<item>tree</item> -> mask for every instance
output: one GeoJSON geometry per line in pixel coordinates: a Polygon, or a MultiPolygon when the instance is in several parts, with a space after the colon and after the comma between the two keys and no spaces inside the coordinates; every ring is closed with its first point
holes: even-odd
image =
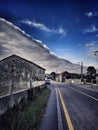
{"type": "Polygon", "coordinates": [[[93,66],[89,66],[87,69],[87,74],[91,75],[95,75],[96,74],[96,70],[93,66]]]}
{"type": "Polygon", "coordinates": [[[56,73],[55,72],[51,72],[51,74],[50,74],[52,79],[55,80],[56,76],[56,73]]]}
{"type": "Polygon", "coordinates": [[[95,79],[96,70],[93,66],[89,66],[87,69],[87,81],[91,81],[91,79],[95,79]]]}

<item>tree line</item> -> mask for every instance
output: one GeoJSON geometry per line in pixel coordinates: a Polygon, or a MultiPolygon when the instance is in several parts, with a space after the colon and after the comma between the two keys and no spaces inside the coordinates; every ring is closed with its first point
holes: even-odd
{"type": "MultiPolygon", "coordinates": [[[[62,73],[62,78],[71,79],[81,79],[81,81],[86,80],[86,82],[92,82],[92,79],[95,83],[96,81],[96,68],[95,70],[94,66],[89,66],[87,69],[87,70],[86,74],[81,74],[83,75],[75,73],[70,73],[66,71],[62,72],[61,75],[62,73]]],[[[55,78],[60,74],[53,72],[52,73],[51,71],[50,76],[53,80],[57,79],[55,78]]]]}

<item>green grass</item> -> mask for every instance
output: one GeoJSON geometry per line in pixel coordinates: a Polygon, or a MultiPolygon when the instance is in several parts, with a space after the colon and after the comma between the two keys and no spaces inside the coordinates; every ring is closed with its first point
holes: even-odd
{"type": "Polygon", "coordinates": [[[43,114],[45,110],[46,105],[50,94],[50,90],[46,88],[43,88],[45,89],[41,90],[41,92],[37,93],[34,101],[28,101],[28,102],[21,110],[19,109],[12,111],[5,116],[7,117],[6,121],[4,121],[4,118],[3,120],[3,124],[4,122],[6,123],[6,128],[4,129],[3,128],[2,126],[2,130],[33,130],[38,130],[41,119],[43,114]]]}
{"type": "Polygon", "coordinates": [[[49,91],[50,90],[47,89],[43,90],[43,91],[39,96],[39,93],[36,97],[35,101],[33,102],[29,102],[24,111],[22,114],[23,116],[23,120],[24,122],[21,124],[26,126],[22,126],[27,129],[25,130],[29,130],[32,129],[32,128],[37,130],[39,125],[40,120],[44,112],[44,109],[46,105],[49,95],[49,91]]]}

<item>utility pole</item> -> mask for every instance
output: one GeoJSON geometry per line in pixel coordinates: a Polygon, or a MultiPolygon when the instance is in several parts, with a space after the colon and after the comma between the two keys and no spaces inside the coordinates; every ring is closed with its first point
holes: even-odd
{"type": "Polygon", "coordinates": [[[57,68],[56,70],[56,75],[57,73],[57,68]]]}
{"type": "Polygon", "coordinates": [[[56,71],[56,75],[55,79],[57,82],[57,68],[56,71]]]}
{"type": "Polygon", "coordinates": [[[81,82],[83,79],[83,62],[81,62],[81,82]]]}

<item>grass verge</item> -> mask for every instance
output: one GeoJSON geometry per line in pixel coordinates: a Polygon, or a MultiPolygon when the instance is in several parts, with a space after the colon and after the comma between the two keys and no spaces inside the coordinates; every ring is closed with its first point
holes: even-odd
{"type": "Polygon", "coordinates": [[[26,105],[25,104],[23,108],[22,106],[22,108],[18,106],[19,107],[16,107],[12,110],[8,111],[3,117],[0,117],[0,130],[38,130],[41,119],[43,114],[45,110],[46,105],[50,94],[50,90],[46,88],[44,88],[44,89],[37,93],[35,98],[34,101],[28,101],[26,105]]]}

